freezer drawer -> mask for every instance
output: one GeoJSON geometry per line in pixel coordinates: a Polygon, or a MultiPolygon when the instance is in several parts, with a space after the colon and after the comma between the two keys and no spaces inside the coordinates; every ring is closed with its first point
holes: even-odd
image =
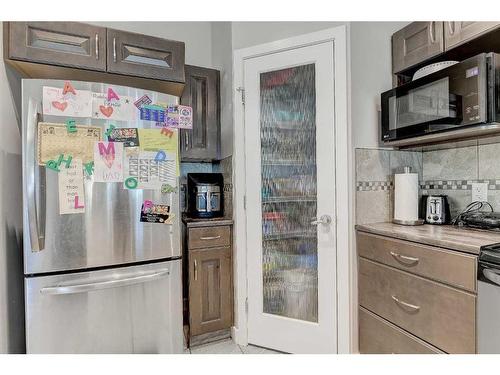
{"type": "Polygon", "coordinates": [[[26,344],[28,353],[182,353],[183,346],[181,280],[181,259],[164,262],[111,269],[62,275],[25,278],[26,304],[26,344]]]}

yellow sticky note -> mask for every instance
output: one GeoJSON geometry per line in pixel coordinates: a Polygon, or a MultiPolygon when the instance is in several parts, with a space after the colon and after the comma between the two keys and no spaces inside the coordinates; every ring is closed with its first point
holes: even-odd
{"type": "Polygon", "coordinates": [[[162,150],[168,154],[174,154],[176,159],[177,176],[181,175],[180,174],[178,140],[178,129],[162,128],[157,129],[138,129],[139,141],[139,147],[141,151],[158,151],[162,150]]]}

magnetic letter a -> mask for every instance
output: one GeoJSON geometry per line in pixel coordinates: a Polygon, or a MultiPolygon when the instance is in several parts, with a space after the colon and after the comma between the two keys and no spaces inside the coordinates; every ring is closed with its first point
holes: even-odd
{"type": "Polygon", "coordinates": [[[119,100],[119,96],[116,94],[112,88],[108,88],[107,99],[109,101],[111,101],[113,99],[119,100]]]}

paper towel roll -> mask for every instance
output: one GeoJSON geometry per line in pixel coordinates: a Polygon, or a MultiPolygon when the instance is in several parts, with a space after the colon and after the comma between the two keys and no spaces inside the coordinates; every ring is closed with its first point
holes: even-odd
{"type": "Polygon", "coordinates": [[[418,173],[404,173],[402,174],[395,174],[394,212],[394,219],[402,221],[414,221],[418,220],[418,173]]]}

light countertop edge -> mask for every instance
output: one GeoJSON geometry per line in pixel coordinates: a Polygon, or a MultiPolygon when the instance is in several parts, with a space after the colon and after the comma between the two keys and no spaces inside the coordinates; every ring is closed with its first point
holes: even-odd
{"type": "Polygon", "coordinates": [[[448,225],[432,225],[426,224],[418,226],[408,226],[396,224],[388,222],[380,222],[369,224],[360,224],[355,226],[355,230],[379,235],[443,248],[478,255],[482,246],[500,242],[500,232],[496,232],[459,227],[448,225]]]}

